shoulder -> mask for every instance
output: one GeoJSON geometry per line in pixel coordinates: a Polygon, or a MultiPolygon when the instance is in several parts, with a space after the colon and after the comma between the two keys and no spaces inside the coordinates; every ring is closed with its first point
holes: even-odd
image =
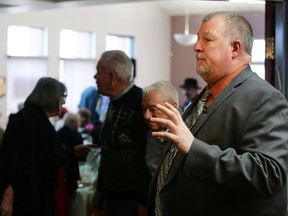
{"type": "Polygon", "coordinates": [[[131,104],[137,105],[142,103],[142,89],[138,87],[135,85],[130,89],[118,100],[123,102],[123,100],[126,104],[130,104],[133,105],[131,104]]]}
{"type": "Polygon", "coordinates": [[[130,89],[132,90],[130,90],[132,94],[137,95],[140,97],[142,97],[143,92],[142,88],[139,87],[135,85],[130,89]]]}
{"type": "Polygon", "coordinates": [[[242,94],[246,94],[249,93],[249,95],[269,94],[270,93],[275,94],[273,93],[280,94],[282,93],[279,91],[267,81],[259,77],[256,73],[251,70],[250,66],[247,66],[244,70],[235,77],[229,85],[228,88],[232,89],[239,90],[242,94]]]}

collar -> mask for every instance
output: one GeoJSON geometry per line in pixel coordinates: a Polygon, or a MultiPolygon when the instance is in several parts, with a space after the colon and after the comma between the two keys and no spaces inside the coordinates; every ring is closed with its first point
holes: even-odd
{"type": "Polygon", "coordinates": [[[243,65],[231,73],[228,74],[221,78],[214,86],[210,88],[211,87],[207,85],[206,88],[207,91],[209,89],[211,93],[211,95],[208,100],[206,104],[208,107],[215,99],[231,82],[236,76],[242,72],[247,65],[243,65]]]}
{"type": "Polygon", "coordinates": [[[124,89],[125,90],[121,92],[121,94],[114,98],[112,99],[111,97],[110,100],[113,101],[118,100],[120,98],[124,95],[134,86],[134,82],[132,82],[124,89]]]}

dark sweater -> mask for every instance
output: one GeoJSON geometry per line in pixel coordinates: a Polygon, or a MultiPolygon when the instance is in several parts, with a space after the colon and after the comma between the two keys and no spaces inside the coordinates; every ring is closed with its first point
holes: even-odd
{"type": "Polygon", "coordinates": [[[110,102],[106,119],[103,125],[100,141],[102,149],[101,154],[101,162],[99,170],[98,189],[103,192],[104,191],[108,197],[119,199],[139,199],[148,192],[147,182],[148,170],[145,164],[145,152],[147,140],[147,136],[148,128],[143,118],[142,103],[142,89],[134,85],[130,90],[119,98],[110,102]]]}

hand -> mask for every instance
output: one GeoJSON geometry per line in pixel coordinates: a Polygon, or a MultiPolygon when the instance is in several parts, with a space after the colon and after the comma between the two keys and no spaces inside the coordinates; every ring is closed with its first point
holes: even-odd
{"type": "Polygon", "coordinates": [[[162,132],[158,131],[152,133],[153,136],[160,137],[172,141],[174,145],[178,148],[178,150],[185,154],[188,153],[194,139],[194,136],[184,122],[180,113],[174,106],[168,103],[164,103],[166,104],[164,105],[157,104],[157,108],[162,112],[168,117],[168,119],[160,118],[150,118],[151,122],[153,122],[167,128],[170,131],[166,132],[162,132]]]}
{"type": "Polygon", "coordinates": [[[12,186],[10,184],[5,190],[3,194],[3,198],[2,199],[0,208],[1,212],[1,216],[12,216],[13,208],[14,194],[14,190],[12,186]]]}
{"type": "Polygon", "coordinates": [[[90,151],[90,147],[86,145],[78,145],[74,147],[75,157],[79,159],[81,159],[86,158],[88,154],[90,151]]]}
{"type": "Polygon", "coordinates": [[[144,206],[140,204],[138,207],[138,216],[147,216],[148,214],[147,207],[144,206]]]}

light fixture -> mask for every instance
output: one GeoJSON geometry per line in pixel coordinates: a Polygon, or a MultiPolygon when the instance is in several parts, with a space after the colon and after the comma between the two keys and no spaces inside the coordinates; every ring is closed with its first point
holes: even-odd
{"type": "Polygon", "coordinates": [[[175,40],[180,44],[186,46],[190,46],[196,43],[197,39],[197,35],[195,34],[190,34],[189,29],[189,17],[187,13],[186,12],[185,19],[185,25],[184,34],[177,33],[173,35],[175,40]]]}

